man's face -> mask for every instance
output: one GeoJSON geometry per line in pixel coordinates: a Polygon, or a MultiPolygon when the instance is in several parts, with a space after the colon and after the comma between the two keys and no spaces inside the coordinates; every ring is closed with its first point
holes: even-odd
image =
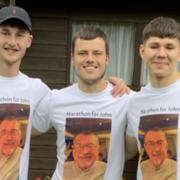
{"type": "Polygon", "coordinates": [[[140,54],[146,65],[149,71],[150,77],[150,78],[161,79],[167,79],[167,81],[171,81],[177,74],[177,63],[180,59],[180,43],[178,39],[174,38],[164,38],[154,37],[150,37],[144,44],[140,46],[140,54]]]}
{"type": "Polygon", "coordinates": [[[21,132],[18,125],[16,121],[12,120],[4,120],[0,125],[0,147],[1,153],[5,155],[6,157],[11,156],[19,145],[21,140],[21,132]]]}
{"type": "Polygon", "coordinates": [[[85,135],[81,134],[76,137],[73,148],[73,154],[74,160],[80,169],[84,170],[89,168],[93,165],[95,161],[99,159],[99,146],[97,138],[93,135],[85,135]]]}
{"type": "Polygon", "coordinates": [[[168,156],[167,151],[168,150],[167,143],[165,136],[162,131],[150,131],[146,134],[145,139],[145,144],[144,146],[146,151],[148,155],[150,160],[155,167],[159,167],[167,157],[168,156]]]}
{"type": "Polygon", "coordinates": [[[16,27],[12,27],[9,25],[0,25],[0,64],[4,65],[20,64],[21,60],[24,56],[27,48],[29,48],[31,44],[32,40],[32,36],[28,31],[23,29],[24,28],[16,27]]]}
{"type": "Polygon", "coordinates": [[[76,73],[78,77],[80,82],[87,84],[94,84],[100,81],[101,81],[104,76],[106,68],[107,62],[108,64],[109,57],[106,53],[105,43],[103,39],[101,38],[97,38],[92,40],[87,40],[77,39],[75,45],[74,54],[72,54],[72,60],[74,64],[76,71],[76,73]]]}

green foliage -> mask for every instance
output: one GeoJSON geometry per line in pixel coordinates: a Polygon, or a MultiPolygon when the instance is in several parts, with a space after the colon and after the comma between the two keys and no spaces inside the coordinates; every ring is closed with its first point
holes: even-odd
{"type": "Polygon", "coordinates": [[[51,179],[48,175],[47,177],[46,175],[45,180],[51,180],[51,179]]]}
{"type": "Polygon", "coordinates": [[[0,8],[6,5],[7,3],[7,1],[5,0],[0,0],[0,8]]]}

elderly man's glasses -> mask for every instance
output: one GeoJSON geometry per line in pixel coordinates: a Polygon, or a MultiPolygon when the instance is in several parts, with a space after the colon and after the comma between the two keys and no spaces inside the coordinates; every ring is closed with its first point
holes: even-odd
{"type": "Polygon", "coordinates": [[[162,146],[163,145],[165,141],[163,140],[159,140],[157,141],[149,141],[145,142],[145,146],[146,145],[150,147],[158,146],[162,146]]]}
{"type": "Polygon", "coordinates": [[[0,137],[7,136],[8,135],[12,136],[16,136],[18,134],[18,130],[17,129],[13,129],[9,131],[5,130],[1,130],[0,133],[0,137]]]}
{"type": "Polygon", "coordinates": [[[78,150],[83,150],[85,148],[90,149],[90,150],[95,148],[98,146],[92,143],[89,144],[75,144],[75,146],[73,147],[80,149],[78,150]]]}

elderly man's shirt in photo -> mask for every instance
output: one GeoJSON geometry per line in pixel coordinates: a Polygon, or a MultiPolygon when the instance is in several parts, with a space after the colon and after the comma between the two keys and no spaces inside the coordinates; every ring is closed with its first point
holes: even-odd
{"type": "Polygon", "coordinates": [[[93,179],[104,180],[119,180],[122,176],[124,164],[124,135],[126,124],[126,112],[129,99],[135,94],[132,92],[128,95],[126,94],[121,97],[117,97],[115,98],[111,96],[112,85],[108,84],[105,90],[99,93],[91,94],[82,92],[78,87],[78,84],[74,84],[68,87],[58,90],[53,90],[51,94],[42,101],[36,111],[34,122],[34,127],[43,132],[47,131],[52,126],[57,130],[57,149],[58,153],[57,155],[58,161],[55,172],[53,175],[52,180],[73,180],[78,179],[89,180],[93,179]],[[92,143],[88,140],[81,142],[79,141],[76,145],[72,142],[79,133],[85,133],[81,136],[88,136],[88,133],[92,133],[97,136],[99,140],[99,144],[92,143]],[[96,149],[99,145],[99,151],[95,162],[93,162],[93,155],[92,151],[96,149]],[[65,169],[63,168],[65,163],[65,169]],[[71,169],[67,169],[71,167],[71,169]]]}
{"type": "Polygon", "coordinates": [[[141,91],[135,96],[131,99],[128,108],[128,120],[127,135],[136,138],[138,144],[139,154],[139,159],[137,175],[137,180],[171,180],[180,179],[180,172],[176,170],[180,168],[180,160],[178,154],[180,154],[180,150],[179,146],[180,140],[178,132],[179,130],[180,104],[180,79],[173,84],[167,87],[161,88],[154,88],[149,84],[141,89],[141,91]],[[162,131],[165,135],[161,137],[162,131]]]}

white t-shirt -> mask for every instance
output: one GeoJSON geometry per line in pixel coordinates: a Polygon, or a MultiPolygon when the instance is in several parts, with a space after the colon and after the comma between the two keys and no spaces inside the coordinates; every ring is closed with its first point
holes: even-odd
{"type": "MultiPolygon", "coordinates": [[[[179,156],[180,152],[179,147],[179,143],[180,139],[178,134],[179,128],[180,103],[180,79],[178,81],[171,85],[167,87],[163,88],[154,88],[149,84],[145,87],[142,88],[140,92],[139,92],[130,100],[128,108],[128,121],[127,134],[136,138],[138,145],[139,153],[140,153],[138,166],[137,179],[142,180],[141,163],[148,159],[147,155],[144,148],[144,136],[147,131],[151,129],[160,129],[166,134],[166,138],[168,142],[168,158],[174,160],[177,164],[177,169],[180,169],[179,156]]],[[[151,180],[151,177],[158,177],[157,173],[161,171],[156,171],[157,174],[149,175],[149,180],[151,180]]],[[[179,170],[176,175],[178,180],[180,179],[179,170]]],[[[151,146],[153,143],[153,146],[157,145],[157,142],[151,142],[151,146]]],[[[166,174],[171,169],[166,169],[166,174]]]]}
{"type": "Polygon", "coordinates": [[[52,126],[56,129],[57,133],[57,149],[58,153],[57,155],[58,161],[55,172],[52,178],[54,180],[58,180],[62,179],[63,169],[63,164],[66,159],[67,161],[67,154],[65,154],[65,149],[67,148],[66,143],[72,143],[72,138],[77,132],[86,131],[92,131],[96,133],[101,138],[110,138],[110,145],[108,153],[107,162],[107,170],[105,174],[105,180],[119,180],[122,175],[124,163],[124,134],[126,123],[126,115],[127,105],[129,100],[133,93],[133,92],[128,95],[124,95],[120,97],[115,98],[110,95],[112,87],[109,83],[105,90],[99,93],[95,94],[88,94],[80,91],[77,84],[68,87],[60,90],[53,90],[51,95],[45,98],[37,109],[36,113],[36,117],[33,125],[40,131],[44,132],[48,130],[52,126]],[[66,136],[66,142],[64,141],[66,136]]]}
{"type": "Polygon", "coordinates": [[[17,76],[13,77],[4,77],[0,76],[0,123],[4,120],[11,117],[16,118],[16,119],[20,125],[22,133],[22,138],[21,143],[19,146],[23,149],[22,154],[20,159],[19,170],[19,180],[27,180],[28,178],[29,153],[32,123],[33,113],[32,113],[42,98],[50,92],[49,88],[40,80],[38,79],[31,78],[24,74],[20,72],[17,76]]]}

